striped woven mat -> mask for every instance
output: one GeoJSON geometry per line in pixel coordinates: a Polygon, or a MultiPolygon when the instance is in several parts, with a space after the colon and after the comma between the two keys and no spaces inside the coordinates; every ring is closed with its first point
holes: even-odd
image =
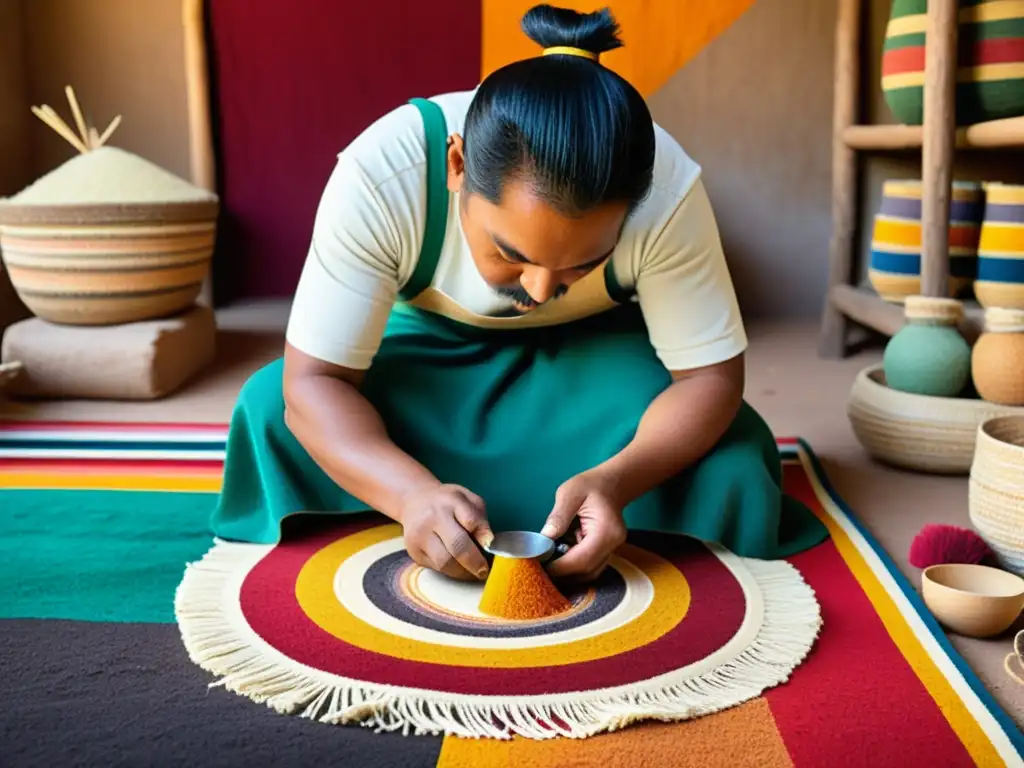
{"type": "Polygon", "coordinates": [[[737,706],[681,722],[641,724],[584,739],[482,739],[375,732],[370,728],[328,724],[277,712],[230,691],[207,688],[215,679],[190,659],[175,621],[173,601],[187,563],[199,561],[212,544],[206,525],[219,486],[226,431],[224,425],[46,423],[0,423],[0,578],[5,598],[0,604],[0,653],[8,692],[1,717],[7,765],[65,764],[72,751],[80,763],[106,763],[114,753],[135,764],[230,764],[335,759],[354,765],[480,766],[513,764],[594,766],[659,765],[936,766],[1021,765],[1024,736],[963,661],[891,560],[832,489],[817,459],[802,440],[780,439],[787,491],[810,505],[829,527],[831,540],[788,560],[817,597],[822,625],[811,650],[786,681],[737,706]]]}

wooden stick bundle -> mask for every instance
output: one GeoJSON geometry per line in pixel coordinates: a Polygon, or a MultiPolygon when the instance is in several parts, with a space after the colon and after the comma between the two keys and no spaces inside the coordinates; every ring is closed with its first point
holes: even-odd
{"type": "Polygon", "coordinates": [[[77,135],[65,121],[49,105],[35,106],[31,107],[32,112],[43,122],[83,154],[103,146],[110,138],[121,122],[121,115],[117,115],[111,122],[101,135],[94,126],[87,125],[72,86],[68,85],[64,88],[71,108],[74,121],[78,129],[77,135]]]}

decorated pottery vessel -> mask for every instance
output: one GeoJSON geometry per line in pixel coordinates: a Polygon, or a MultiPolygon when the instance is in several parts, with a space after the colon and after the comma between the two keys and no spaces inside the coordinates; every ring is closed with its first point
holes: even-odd
{"type": "Polygon", "coordinates": [[[1004,405],[1024,406],[1024,310],[991,308],[986,311],[984,331],[975,344],[972,353],[972,374],[975,387],[980,397],[987,401],[1004,405]]]}
{"type": "MultiPolygon", "coordinates": [[[[881,297],[890,302],[902,303],[906,297],[919,294],[921,289],[922,185],[921,180],[888,180],[883,184],[880,208],[875,217],[868,274],[870,283],[881,297]]],[[[984,192],[981,183],[958,181],[953,184],[951,196],[949,235],[949,297],[958,297],[970,291],[977,269],[977,251],[984,206],[984,192]]]]}
{"type": "MultiPolygon", "coordinates": [[[[958,125],[968,125],[991,120],[1024,115],[1024,4],[1003,0],[960,0],[958,35],[958,65],[956,95],[956,120],[958,125]]],[[[899,122],[910,125],[922,125],[927,15],[927,0],[893,0],[883,46],[881,69],[881,84],[885,99],[893,115],[899,122]]]]}
{"type": "Polygon", "coordinates": [[[978,302],[984,307],[1024,309],[1024,186],[999,183],[989,183],[985,185],[986,199],[978,251],[978,272],[974,290],[978,302]]]}

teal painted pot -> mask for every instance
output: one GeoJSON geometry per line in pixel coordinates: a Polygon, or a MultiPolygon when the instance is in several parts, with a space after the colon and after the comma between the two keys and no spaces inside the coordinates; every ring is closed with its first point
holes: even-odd
{"type": "Polygon", "coordinates": [[[971,348],[956,327],[963,315],[962,303],[953,299],[911,296],[906,298],[904,314],[908,323],[892,337],[886,347],[883,358],[883,365],[887,386],[892,389],[915,394],[940,397],[955,397],[963,393],[970,380],[971,364],[971,348]]]}

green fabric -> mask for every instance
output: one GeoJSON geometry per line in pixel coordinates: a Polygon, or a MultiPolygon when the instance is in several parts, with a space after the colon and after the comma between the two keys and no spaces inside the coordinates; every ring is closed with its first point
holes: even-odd
{"type": "Polygon", "coordinates": [[[429,286],[439,261],[444,241],[449,202],[449,193],[447,187],[447,129],[443,112],[437,104],[429,100],[417,98],[410,101],[420,112],[424,123],[427,169],[426,175],[427,195],[424,237],[416,266],[410,278],[398,293],[402,301],[409,301],[429,286]]]}
{"type": "MultiPolygon", "coordinates": [[[[486,332],[407,307],[392,314],[379,353],[364,382],[363,393],[379,411],[394,441],[444,481],[463,485],[484,497],[493,528],[539,530],[552,506],[555,491],[562,482],[610,457],[629,442],[646,407],[672,380],[651,348],[639,309],[628,306],[573,323],[549,328],[486,332]]],[[[625,512],[630,527],[683,533],[722,544],[740,555],[768,558],[786,556],[825,540],[827,532],[810,510],[781,493],[781,464],[775,440],[764,421],[746,404],[718,448],[677,478],[633,503],[625,512]]],[[[259,371],[243,386],[230,424],[223,490],[211,522],[216,535],[229,539],[269,543],[278,541],[282,519],[297,512],[346,513],[366,510],[365,506],[335,485],[310,458],[283,423],[282,363],[279,359],[259,371]]]]}
{"type": "Polygon", "coordinates": [[[213,494],[66,490],[0,490],[0,594],[0,618],[73,619],[71,620],[174,623],[173,599],[187,562],[198,560],[212,543],[208,522],[217,497],[213,494]]]}
{"type": "Polygon", "coordinates": [[[615,272],[613,260],[610,258],[606,261],[604,271],[605,285],[605,289],[612,300],[618,303],[627,303],[635,294],[635,288],[628,286],[623,286],[618,280],[615,272]]]}

